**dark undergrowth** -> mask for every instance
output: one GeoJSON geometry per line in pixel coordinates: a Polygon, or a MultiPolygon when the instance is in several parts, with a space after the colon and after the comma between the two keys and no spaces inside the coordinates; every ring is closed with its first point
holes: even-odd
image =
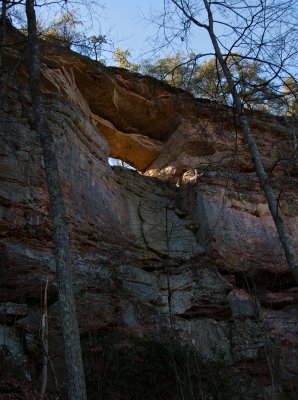
{"type": "Polygon", "coordinates": [[[162,400],[166,399],[173,400],[212,400],[253,399],[248,394],[250,390],[248,381],[239,376],[234,369],[221,362],[208,362],[200,357],[193,347],[182,345],[174,341],[159,341],[147,338],[122,339],[116,336],[109,335],[104,337],[94,336],[89,338],[87,349],[85,353],[86,376],[88,389],[88,400],[162,400]]]}
{"type": "MultiPolygon", "coordinates": [[[[39,390],[40,386],[39,382],[31,381],[30,377],[25,373],[26,369],[24,363],[20,363],[19,360],[14,360],[9,352],[5,348],[1,347],[0,350],[0,400],[40,400],[39,390]]],[[[42,400],[65,400],[64,398],[60,397],[55,393],[46,393],[42,400]]]]}

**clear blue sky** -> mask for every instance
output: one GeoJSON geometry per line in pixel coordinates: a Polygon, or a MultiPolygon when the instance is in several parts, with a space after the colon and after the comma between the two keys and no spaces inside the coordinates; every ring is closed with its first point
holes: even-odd
{"type": "MultiPolygon", "coordinates": [[[[131,56],[130,62],[139,62],[143,59],[153,58],[154,54],[152,50],[157,47],[157,40],[156,36],[158,19],[154,22],[154,16],[162,13],[163,9],[163,0],[102,0],[90,2],[91,11],[87,12],[88,7],[80,5],[80,0],[76,5],[76,0],[62,4],[62,10],[60,2],[58,8],[57,3],[46,0],[48,7],[37,7],[37,11],[40,19],[46,23],[60,17],[66,7],[70,10],[74,10],[77,14],[78,19],[82,20],[83,25],[87,35],[106,34],[113,44],[113,47],[106,47],[107,52],[102,53],[108,64],[112,64],[113,50],[118,47],[122,49],[129,49],[131,56]]],[[[192,40],[196,52],[206,52],[211,51],[210,43],[206,33],[202,29],[195,28],[192,40]]],[[[160,51],[154,55],[160,57],[171,53],[171,49],[167,48],[160,51]]],[[[186,45],[178,40],[178,47],[172,49],[172,53],[185,50],[181,45],[186,45]]],[[[85,0],[87,6],[89,2],[85,0]]]]}
{"type": "MultiPolygon", "coordinates": [[[[151,20],[152,16],[162,12],[163,6],[163,0],[102,0],[103,9],[99,11],[99,17],[95,18],[94,23],[95,30],[98,21],[101,26],[102,33],[110,32],[111,39],[114,41],[116,47],[130,50],[132,57],[131,61],[139,62],[141,58],[153,57],[152,53],[148,54],[156,44],[156,38],[153,36],[157,33],[157,28],[151,20]]],[[[207,36],[204,32],[200,31],[194,38],[199,44],[199,50],[204,52],[210,50],[210,45],[207,36]]],[[[168,54],[171,50],[164,50],[164,54],[168,54]]],[[[108,58],[108,54],[104,55],[108,58]]]]}
{"type": "Polygon", "coordinates": [[[161,8],[163,4],[163,0],[151,0],[147,1],[137,0],[103,0],[104,9],[100,13],[102,18],[100,22],[103,33],[110,31],[110,36],[115,43],[115,47],[119,47],[125,49],[129,49],[134,60],[136,61],[148,51],[152,50],[154,43],[147,41],[150,36],[154,35],[156,29],[153,24],[149,22],[152,13],[157,13],[161,8]]]}
{"type": "Polygon", "coordinates": [[[103,31],[111,30],[111,36],[116,42],[116,46],[123,48],[129,48],[132,52],[141,53],[144,49],[144,44],[147,37],[153,33],[153,28],[149,23],[145,21],[142,15],[150,16],[150,6],[156,10],[163,2],[160,0],[143,1],[141,0],[105,0],[104,8],[101,13],[102,17],[101,23],[103,31]]]}
{"type": "MultiPolygon", "coordinates": [[[[161,10],[163,4],[163,0],[97,0],[90,1],[90,7],[88,0],[80,1],[74,0],[67,3],[61,3],[57,6],[56,2],[51,2],[50,0],[46,0],[47,7],[37,7],[36,10],[39,18],[45,26],[50,22],[61,17],[61,13],[67,9],[75,11],[79,20],[82,20],[87,35],[106,34],[113,43],[115,48],[129,49],[132,55],[132,59],[140,58],[143,53],[152,49],[152,43],[145,43],[147,38],[153,35],[155,31],[154,25],[144,18],[150,18],[151,13],[161,10]],[[87,6],[81,4],[85,2],[87,6]]],[[[109,59],[109,53],[107,52],[103,55],[109,59]]],[[[42,0],[39,4],[45,4],[42,0]]]]}

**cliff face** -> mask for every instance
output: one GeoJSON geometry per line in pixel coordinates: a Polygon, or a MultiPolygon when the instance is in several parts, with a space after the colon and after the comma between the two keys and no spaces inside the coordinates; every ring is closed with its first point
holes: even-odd
{"type": "MultiPolygon", "coordinates": [[[[188,94],[152,79],[115,68],[109,68],[79,55],[45,45],[42,51],[43,72],[42,83],[47,113],[47,123],[55,141],[72,242],[72,260],[81,335],[83,339],[108,332],[117,332],[126,337],[147,335],[161,337],[170,333],[195,346],[203,357],[237,368],[259,385],[258,392],[260,398],[296,398],[298,374],[298,290],[288,270],[272,219],[253,169],[249,153],[235,124],[231,111],[208,101],[194,99],[188,94]],[[108,156],[120,158],[144,173],[108,165],[108,156]]],[[[51,225],[41,149],[33,124],[27,76],[22,56],[26,46],[12,36],[13,46],[7,50],[5,62],[6,72],[5,113],[1,122],[0,173],[0,245],[1,269],[0,292],[1,344],[6,344],[12,352],[21,354],[32,377],[38,375],[38,353],[36,349],[45,281],[49,280],[48,297],[50,324],[50,353],[57,371],[63,370],[51,225]]],[[[298,220],[297,165],[292,162],[292,137],[281,119],[251,111],[250,120],[267,170],[270,174],[290,231],[298,248],[298,220]]]]}

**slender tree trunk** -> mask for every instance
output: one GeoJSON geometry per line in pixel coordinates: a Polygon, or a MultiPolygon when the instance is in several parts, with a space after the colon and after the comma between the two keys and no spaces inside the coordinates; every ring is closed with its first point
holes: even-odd
{"type": "Polygon", "coordinates": [[[297,284],[298,284],[298,262],[293,241],[289,233],[277,200],[274,193],[267,174],[266,174],[257,145],[251,132],[249,122],[244,112],[242,105],[241,98],[237,91],[235,83],[232,75],[221,52],[214,30],[213,16],[208,0],[203,0],[208,16],[209,24],[207,29],[214,48],[216,57],[220,64],[229,86],[234,101],[234,105],[237,117],[244,136],[246,140],[251,153],[256,172],[260,183],[264,191],[267,202],[272,216],[274,220],[279,237],[287,260],[288,265],[297,284]]]}
{"type": "Polygon", "coordinates": [[[6,34],[6,22],[7,4],[7,0],[2,0],[1,20],[0,21],[0,113],[3,111],[5,90],[4,85],[3,62],[4,53],[4,49],[6,34]]]}
{"type": "Polygon", "coordinates": [[[48,293],[48,276],[47,279],[44,291],[43,313],[42,317],[41,328],[41,339],[43,350],[44,355],[43,356],[42,380],[41,388],[40,393],[40,398],[43,400],[46,392],[47,383],[48,379],[48,301],[47,297],[48,293]]]}
{"type": "Polygon", "coordinates": [[[79,331],[75,311],[75,304],[71,274],[69,242],[65,208],[62,193],[58,167],[53,139],[47,127],[45,116],[45,110],[40,87],[40,61],[35,11],[34,6],[34,0],[26,0],[26,11],[28,23],[29,65],[30,89],[36,130],[40,138],[43,154],[45,166],[52,219],[56,258],[56,264],[60,313],[64,343],[64,347],[68,381],[68,396],[70,400],[87,400],[83,365],[81,352],[79,331]]]}

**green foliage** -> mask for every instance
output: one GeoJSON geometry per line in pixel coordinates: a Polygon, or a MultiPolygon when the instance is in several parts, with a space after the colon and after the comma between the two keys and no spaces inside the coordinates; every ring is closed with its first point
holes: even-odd
{"type": "MultiPolygon", "coordinates": [[[[172,85],[189,91],[195,96],[210,99],[226,105],[232,105],[232,96],[226,79],[220,67],[216,62],[215,58],[211,58],[200,63],[200,59],[193,54],[187,54],[177,53],[177,54],[158,59],[153,62],[148,60],[143,61],[140,67],[140,72],[153,76],[172,85]]],[[[287,108],[292,111],[297,109],[297,82],[286,80],[283,86],[275,81],[267,82],[264,67],[261,63],[252,60],[248,60],[238,55],[230,55],[226,60],[235,82],[235,87],[239,94],[245,107],[270,112],[277,114],[284,114],[287,108]]]]}
{"type": "Polygon", "coordinates": [[[132,56],[131,55],[128,49],[125,49],[117,48],[114,53],[113,60],[116,64],[117,67],[122,68],[128,69],[134,72],[136,72],[139,70],[140,66],[137,64],[132,63],[128,61],[128,58],[132,56]]]}
{"type": "Polygon", "coordinates": [[[142,63],[141,67],[141,71],[143,74],[152,76],[158,79],[166,82],[172,85],[192,92],[193,88],[193,75],[196,68],[196,58],[192,55],[186,56],[181,53],[177,53],[176,55],[170,55],[166,57],[159,59],[152,63],[152,61],[146,60],[142,63]]]}
{"type": "Polygon", "coordinates": [[[287,114],[288,115],[293,116],[297,118],[298,116],[298,82],[292,77],[287,77],[284,82],[283,91],[284,91],[284,95],[282,99],[279,100],[282,104],[281,106],[285,107],[287,114]]]}
{"type": "MultiPolygon", "coordinates": [[[[233,76],[235,84],[235,88],[239,94],[242,100],[244,105],[250,108],[266,110],[270,107],[269,102],[273,100],[276,96],[276,87],[272,84],[267,84],[266,80],[262,75],[262,68],[261,64],[255,61],[250,61],[236,55],[231,55],[226,60],[228,66],[233,76]]],[[[217,64],[214,58],[213,58],[202,63],[196,70],[193,78],[196,95],[201,95],[215,100],[225,104],[231,105],[232,101],[232,97],[225,77],[221,69],[217,64]]]]}
{"type": "Polygon", "coordinates": [[[39,23],[39,30],[43,39],[47,40],[66,48],[72,48],[80,53],[93,58],[98,61],[100,56],[103,45],[107,43],[107,39],[105,35],[100,34],[96,35],[88,36],[81,32],[83,25],[82,21],[77,16],[74,10],[63,13],[58,19],[53,20],[47,28],[44,28],[42,24],[39,23]]]}
{"type": "Polygon", "coordinates": [[[209,362],[204,361],[192,347],[183,345],[177,342],[164,342],[148,338],[129,339],[121,340],[118,336],[108,336],[102,337],[94,336],[89,338],[85,355],[86,374],[88,390],[88,399],[93,400],[97,399],[110,400],[138,400],[142,399],[159,400],[169,399],[174,400],[182,399],[187,400],[217,400],[246,399],[245,395],[241,389],[234,370],[221,363],[209,362]]]}
{"type": "Polygon", "coordinates": [[[106,36],[100,34],[98,35],[93,35],[90,37],[86,39],[86,48],[88,49],[87,54],[89,56],[95,58],[96,61],[98,61],[101,54],[101,52],[103,45],[107,43],[107,41],[106,36]]]}
{"type": "Polygon", "coordinates": [[[57,19],[55,19],[49,24],[51,25],[44,30],[41,26],[39,27],[43,36],[46,38],[55,42],[59,42],[60,45],[70,48],[72,44],[81,41],[81,35],[78,30],[82,26],[82,22],[79,20],[74,11],[66,11],[62,16],[57,19]]]}

